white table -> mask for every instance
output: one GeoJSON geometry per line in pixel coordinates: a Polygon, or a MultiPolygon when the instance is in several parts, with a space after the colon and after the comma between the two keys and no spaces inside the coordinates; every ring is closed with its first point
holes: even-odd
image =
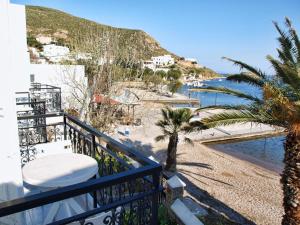
{"type": "MultiPolygon", "coordinates": [[[[98,171],[98,165],[96,160],[88,156],[80,154],[67,153],[65,154],[49,155],[32,161],[25,165],[22,170],[24,182],[30,186],[33,192],[42,192],[79,183],[86,181],[96,175],[98,171]]],[[[31,214],[39,214],[39,216],[33,215],[35,218],[33,224],[46,224],[63,218],[72,216],[72,215],[81,213],[88,209],[91,202],[91,197],[87,194],[79,197],[71,198],[57,202],[38,208],[32,209],[31,214]],[[80,203],[85,203],[85,207],[80,203]],[[42,218],[40,215],[42,212],[42,218]]]]}

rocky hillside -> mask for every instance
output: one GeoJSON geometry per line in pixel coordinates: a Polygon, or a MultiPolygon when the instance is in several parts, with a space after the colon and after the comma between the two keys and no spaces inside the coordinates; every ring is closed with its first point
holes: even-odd
{"type": "Polygon", "coordinates": [[[84,35],[89,35],[93,33],[97,35],[105,33],[107,39],[110,40],[114,37],[118,37],[118,46],[120,50],[133,52],[136,57],[140,59],[148,59],[152,56],[167,54],[172,54],[165,49],[162,48],[158,42],[142,30],[137,30],[118,28],[113,27],[101,24],[85,19],[74,16],[58,10],[36,6],[26,6],[26,16],[28,37],[35,37],[41,36],[52,37],[56,42],[68,44],[73,43],[76,37],[76,41],[85,39],[84,35]]]}
{"type": "MultiPolygon", "coordinates": [[[[60,45],[66,45],[72,49],[72,45],[76,42],[76,46],[85,46],[84,42],[89,39],[100,39],[105,49],[105,44],[113,41],[117,44],[116,50],[122,58],[122,53],[127,53],[132,58],[139,60],[143,59],[146,60],[151,58],[151,56],[157,56],[167,54],[171,54],[177,63],[177,67],[185,74],[198,72],[202,74],[206,77],[213,77],[218,75],[215,72],[207,68],[200,69],[198,65],[194,65],[187,61],[181,60],[181,58],[161,47],[159,43],[153,38],[142,30],[135,30],[131,29],[117,28],[101,24],[85,19],[74,16],[58,10],[37,6],[26,6],[26,17],[28,37],[28,45],[39,50],[43,49],[41,43],[35,39],[38,38],[50,39],[60,45]]],[[[87,52],[84,48],[81,52],[87,52]]]]}

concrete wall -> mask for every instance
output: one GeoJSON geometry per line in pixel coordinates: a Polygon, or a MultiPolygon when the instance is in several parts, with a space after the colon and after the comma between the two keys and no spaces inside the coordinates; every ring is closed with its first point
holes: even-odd
{"type": "MultiPolygon", "coordinates": [[[[26,85],[25,78],[28,59],[26,44],[25,19],[25,7],[11,4],[10,5],[8,0],[0,0],[0,28],[1,32],[0,39],[0,95],[0,141],[1,145],[0,152],[0,201],[4,201],[23,196],[21,165],[18,137],[15,98],[15,92],[21,89],[23,90],[26,85]]],[[[0,224],[21,224],[21,215],[16,215],[0,219],[0,224]]]]}
{"type": "Polygon", "coordinates": [[[41,64],[29,64],[29,74],[34,74],[35,78],[35,82],[38,82],[44,84],[50,84],[61,88],[62,92],[62,104],[64,108],[68,108],[73,107],[80,108],[79,102],[75,100],[75,97],[80,99],[84,98],[83,93],[82,95],[81,91],[87,91],[87,79],[85,76],[84,66],[80,65],[73,65],[41,64]]]}

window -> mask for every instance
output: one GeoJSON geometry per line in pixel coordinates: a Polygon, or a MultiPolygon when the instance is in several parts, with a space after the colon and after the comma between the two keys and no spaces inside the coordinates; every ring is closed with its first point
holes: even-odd
{"type": "Polygon", "coordinates": [[[35,82],[35,75],[34,74],[30,74],[30,82],[33,83],[35,82]]]}

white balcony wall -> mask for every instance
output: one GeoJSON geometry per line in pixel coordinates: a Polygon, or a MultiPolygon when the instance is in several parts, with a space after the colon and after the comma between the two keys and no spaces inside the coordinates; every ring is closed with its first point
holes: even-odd
{"type": "MultiPolygon", "coordinates": [[[[15,74],[14,77],[14,87],[16,91],[22,91],[27,90],[30,86],[30,81],[29,77],[24,76],[24,74],[28,74],[28,69],[27,65],[30,63],[30,59],[27,44],[26,21],[25,6],[21,5],[13,4],[9,4],[9,27],[10,33],[9,31],[10,50],[12,53],[12,63],[11,67],[15,74]]],[[[9,77],[9,74],[5,75],[9,77]]]]}
{"type": "Polygon", "coordinates": [[[79,108],[82,106],[81,105],[77,99],[84,99],[83,93],[86,93],[88,87],[87,84],[87,79],[85,76],[85,70],[83,65],[69,65],[47,64],[29,64],[29,74],[33,74],[35,78],[35,82],[46,84],[55,85],[53,86],[61,87],[62,95],[62,108],[68,108],[72,107],[79,108]]]}
{"type": "MultiPolygon", "coordinates": [[[[23,196],[21,165],[18,138],[17,121],[16,116],[15,91],[26,89],[26,65],[28,62],[28,57],[26,45],[26,33],[25,6],[10,4],[8,0],[0,0],[0,28],[1,32],[0,39],[0,96],[0,140],[1,144],[0,153],[0,201],[4,201],[14,199],[23,196]]],[[[0,224],[24,224],[20,214],[2,218],[0,218],[0,224]]]]}

